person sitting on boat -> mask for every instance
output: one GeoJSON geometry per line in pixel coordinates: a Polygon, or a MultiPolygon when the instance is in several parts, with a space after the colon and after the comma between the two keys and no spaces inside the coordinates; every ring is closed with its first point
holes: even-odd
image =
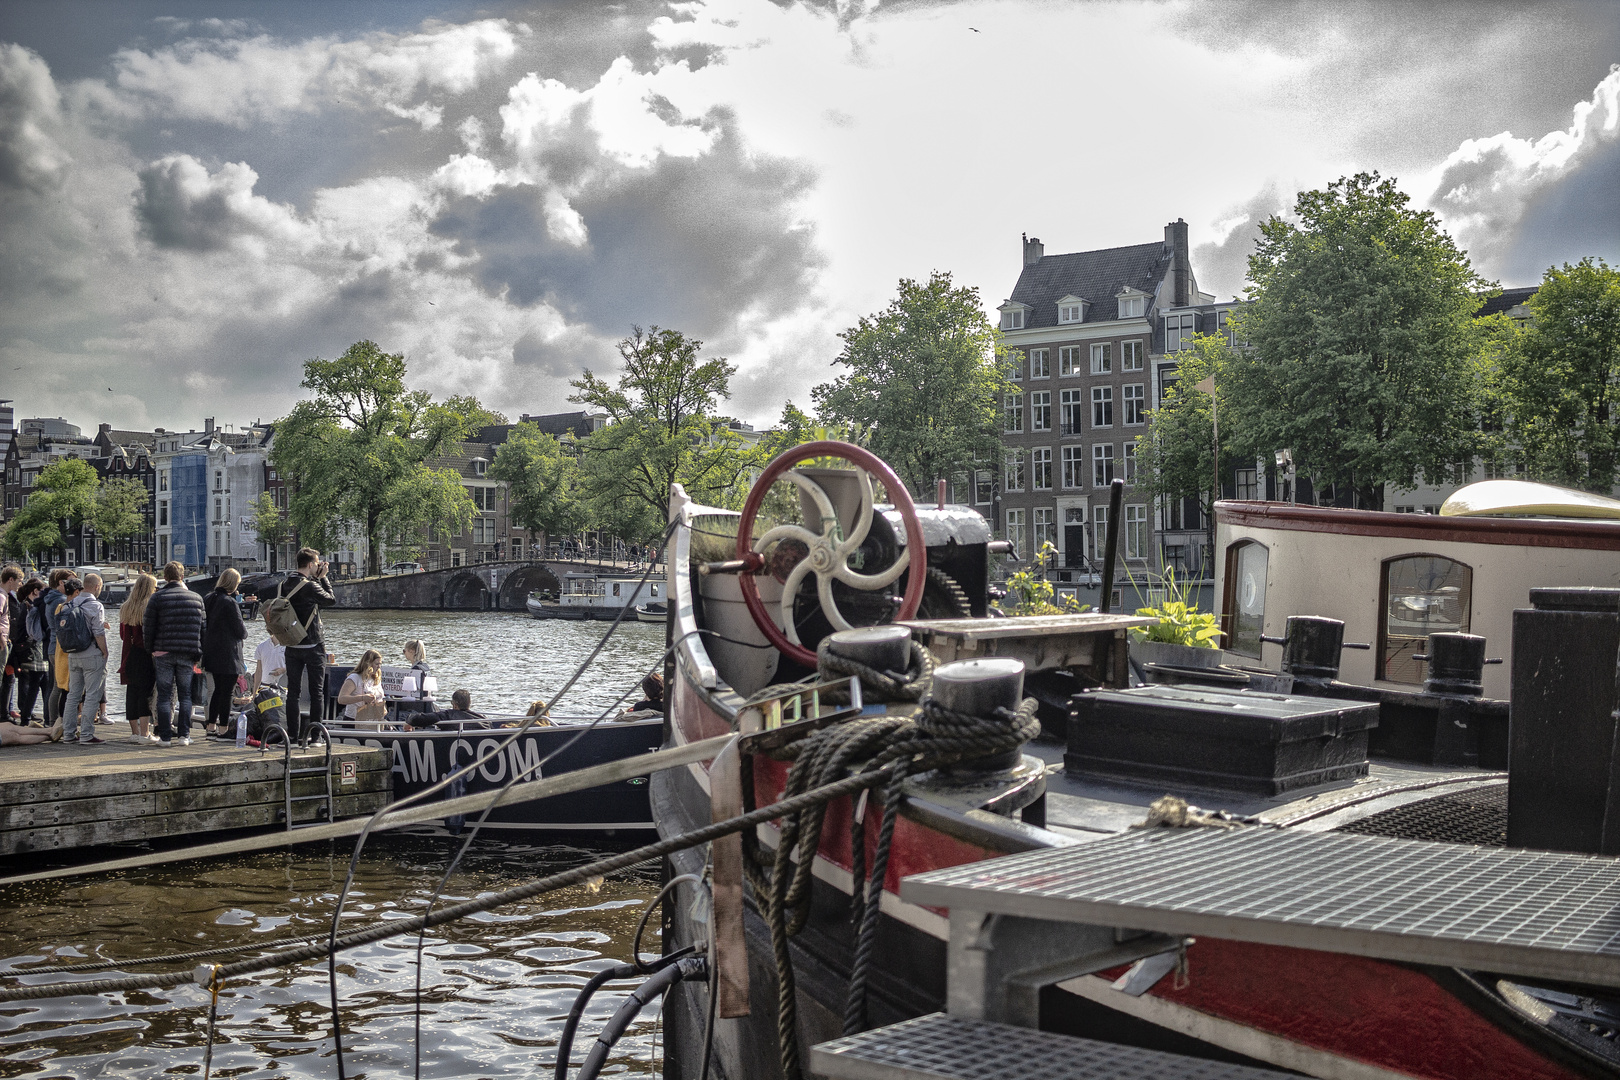
{"type": "Polygon", "coordinates": [[[344,715],[350,722],[361,721],[377,721],[382,719],[385,697],[381,682],[381,654],[375,650],[369,648],[362,655],[354,670],[346,677],[337,697],[338,703],[344,707],[344,715]]]}
{"type": "Polygon", "coordinates": [[[532,726],[538,727],[547,726],[555,726],[549,716],[549,707],[544,700],[536,700],[527,708],[526,717],[538,717],[532,726]]]}
{"type": "Polygon", "coordinates": [[[471,710],[471,693],[464,689],[458,689],[452,693],[452,709],[408,714],[406,718],[412,727],[423,728],[432,727],[443,721],[451,721],[462,722],[485,719],[483,714],[471,710]]]}
{"type": "Polygon", "coordinates": [[[663,695],[664,689],[662,677],[657,673],[651,673],[642,680],[643,699],[637,702],[626,711],[625,716],[643,712],[663,713],[664,709],[663,695]]]}
{"type": "Polygon", "coordinates": [[[287,680],[286,657],[285,647],[275,642],[273,638],[267,637],[255,647],[254,658],[255,666],[251,684],[250,693],[256,696],[262,687],[273,686],[285,688],[287,680]]]}

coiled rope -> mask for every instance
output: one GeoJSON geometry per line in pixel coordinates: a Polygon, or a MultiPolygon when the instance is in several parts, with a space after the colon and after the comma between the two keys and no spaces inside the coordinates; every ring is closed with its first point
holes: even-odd
{"type": "MultiPolygon", "coordinates": [[[[777,756],[792,761],[782,800],[798,799],[800,792],[823,789],[854,771],[853,778],[880,775],[883,815],[869,875],[865,868],[865,816],[860,806],[852,817],[852,921],[859,927],[843,1026],[846,1036],[865,1029],[867,987],[891,845],[906,777],[959,762],[1014,750],[1039,733],[1035,698],[1025,698],[1016,710],[1001,709],[989,717],[968,716],[948,709],[926,695],[924,688],[915,720],[893,715],[851,721],[825,728],[785,747],[777,756]]],[[[752,832],[744,832],[745,870],[770,928],[778,985],[778,1031],[784,1080],[802,1078],[797,1042],[796,989],[788,940],[802,930],[810,913],[812,871],[825,816],[825,801],[782,817],[775,855],[764,857],[752,832]]],[[[912,679],[902,686],[890,675],[875,672],[874,690],[906,700],[913,685],[925,679],[931,685],[935,661],[925,648],[914,643],[912,679]]],[[[871,669],[840,657],[836,674],[857,674],[865,688],[871,669]]],[[[828,657],[825,640],[817,660],[828,657]]]]}
{"type": "Polygon", "coordinates": [[[905,673],[881,671],[859,661],[832,651],[832,635],[820,641],[817,650],[818,671],[821,680],[848,677],[858,678],[862,684],[863,700],[888,703],[917,702],[929,691],[938,661],[931,652],[915,640],[911,641],[908,667],[905,673]]]}

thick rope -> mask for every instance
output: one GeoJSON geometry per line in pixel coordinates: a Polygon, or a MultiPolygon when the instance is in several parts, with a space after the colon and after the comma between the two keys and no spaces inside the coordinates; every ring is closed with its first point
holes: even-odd
{"type": "Polygon", "coordinates": [[[600,877],[735,833],[754,829],[758,825],[885,782],[888,774],[880,769],[851,776],[733,818],[533,881],[524,885],[435,910],[427,915],[380,922],[330,942],[323,940],[278,952],[271,956],[240,961],[233,964],[110,979],[50,983],[0,989],[0,1002],[44,999],[176,986],[209,978],[211,973],[223,980],[322,958],[332,951],[341,951],[414,932],[600,877]]]}
{"type": "Polygon", "coordinates": [[[862,684],[863,700],[890,703],[918,702],[930,689],[937,661],[926,648],[914,640],[910,644],[910,655],[907,671],[903,673],[882,671],[832,651],[830,635],[821,641],[817,649],[818,671],[822,679],[856,676],[862,684]]]}

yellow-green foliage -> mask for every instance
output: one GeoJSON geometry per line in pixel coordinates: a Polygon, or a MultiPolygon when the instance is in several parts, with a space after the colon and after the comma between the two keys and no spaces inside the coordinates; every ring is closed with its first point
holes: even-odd
{"type": "Polygon", "coordinates": [[[1090,611],[1090,605],[1082,605],[1071,595],[1063,597],[1061,605],[1054,603],[1054,589],[1050,582],[1045,580],[1044,573],[1051,560],[1058,552],[1050,542],[1043,542],[1030,567],[1013,574],[1008,581],[1009,615],[1057,615],[1090,611]]]}
{"type": "Polygon", "coordinates": [[[1132,628],[1130,632],[1136,640],[1184,645],[1212,649],[1217,648],[1221,632],[1216,614],[1209,612],[1200,612],[1195,604],[1188,602],[1189,587],[1184,583],[1178,583],[1173,571],[1167,571],[1162,580],[1166,598],[1157,606],[1137,608],[1136,615],[1157,619],[1153,625],[1132,628]]]}

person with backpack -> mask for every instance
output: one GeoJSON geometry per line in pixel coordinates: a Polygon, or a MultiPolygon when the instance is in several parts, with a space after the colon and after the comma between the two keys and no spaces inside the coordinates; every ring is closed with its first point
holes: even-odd
{"type": "Polygon", "coordinates": [[[58,641],[68,660],[69,684],[63,716],[65,740],[71,740],[76,731],[79,745],[98,745],[105,742],[95,734],[95,719],[104,699],[106,668],[109,654],[106,637],[106,612],[98,597],[104,584],[100,575],[92,572],[86,574],[81,587],[57,612],[56,629],[58,641]]]}
{"type": "Polygon", "coordinates": [[[325,700],[325,672],[326,654],[319,608],[334,606],[336,599],[327,581],[328,564],[320,559],[320,551],[306,546],[297,553],[297,568],[277,588],[276,595],[265,605],[264,614],[267,629],[273,639],[285,647],[289,735],[305,744],[311,726],[320,719],[325,700]],[[301,679],[308,685],[309,717],[304,721],[299,701],[301,679]]]}
{"type": "Polygon", "coordinates": [[[57,644],[52,615],[60,605],[68,599],[61,586],[75,576],[68,568],[57,568],[50,573],[46,587],[36,599],[34,612],[41,630],[46,677],[43,687],[45,702],[45,721],[48,725],[61,718],[66,689],[65,679],[58,681],[52,677],[57,665],[57,644]]]}
{"type": "MultiPolygon", "coordinates": [[[[43,654],[44,624],[40,622],[35,602],[46,585],[40,578],[30,578],[18,589],[14,599],[23,610],[24,628],[21,637],[13,637],[10,664],[16,674],[19,723],[25,726],[37,720],[33,715],[34,703],[45,690],[46,667],[43,654]]],[[[43,722],[49,723],[48,715],[43,717],[43,722]]],[[[42,706],[42,712],[46,711],[47,706],[42,706]]]]}
{"type": "Polygon", "coordinates": [[[192,674],[202,652],[205,613],[202,598],[184,583],[185,566],[177,561],[171,561],[163,567],[164,584],[149,599],[142,625],[142,636],[153,662],[157,696],[157,732],[160,747],[170,747],[177,726],[180,745],[189,745],[192,714],[192,674]],[[171,726],[172,695],[178,696],[178,711],[173,715],[177,725],[171,726]]]}

